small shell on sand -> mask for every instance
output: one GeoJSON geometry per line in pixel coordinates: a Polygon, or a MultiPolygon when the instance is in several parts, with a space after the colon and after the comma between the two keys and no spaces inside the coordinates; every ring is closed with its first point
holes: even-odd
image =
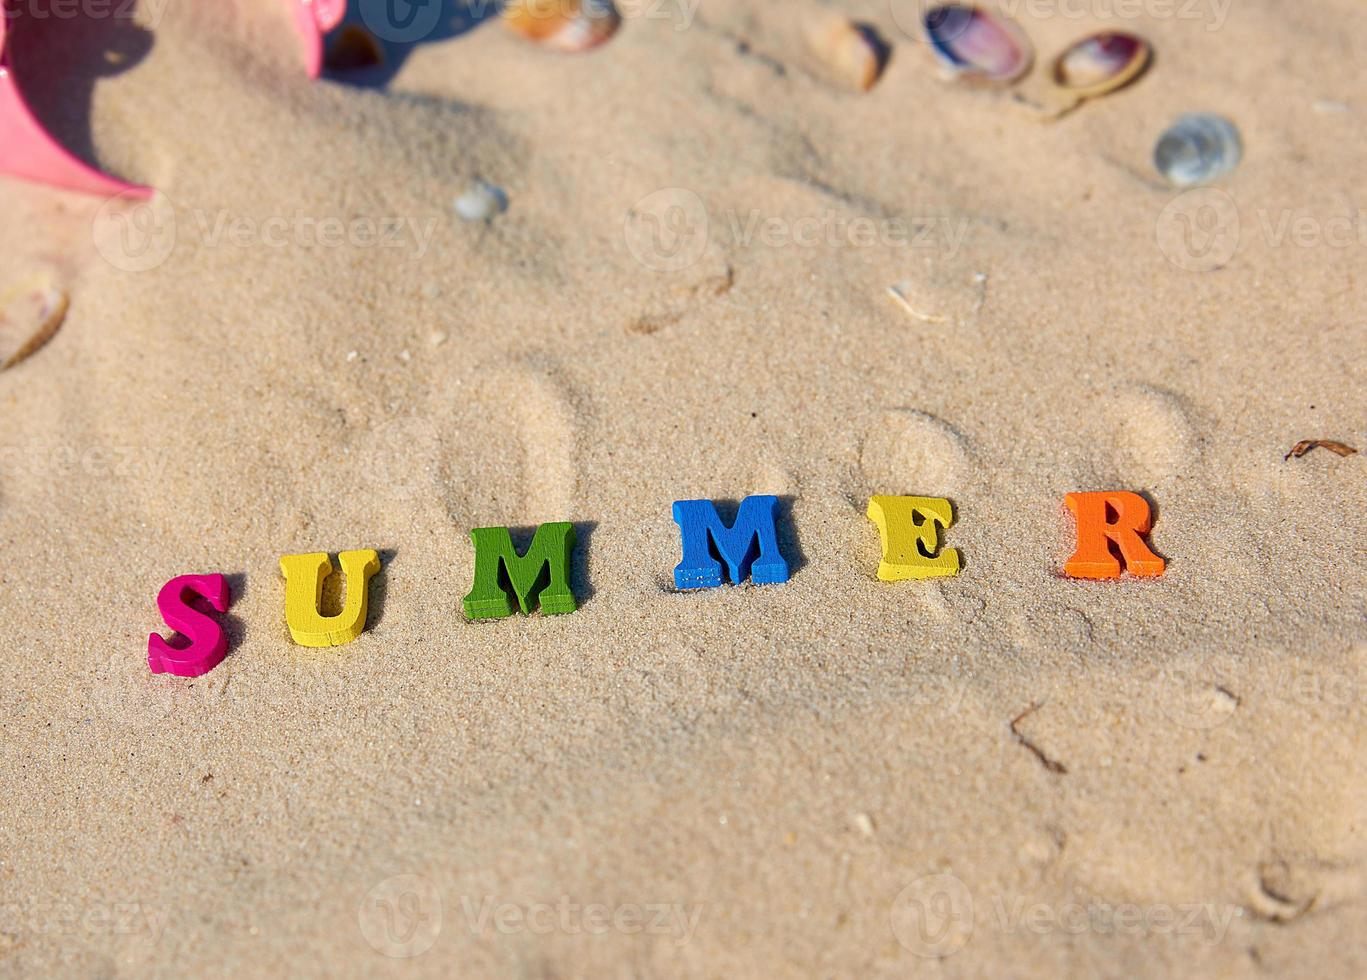
{"type": "Polygon", "coordinates": [[[1192,187],[1211,183],[1227,175],[1236,168],[1242,157],[1242,143],[1237,129],[1232,122],[1221,116],[1210,114],[1190,114],[1181,117],[1163,134],[1154,151],[1154,166],[1172,185],[1179,187],[1192,187]]]}
{"type": "Polygon", "coordinates": [[[484,181],[477,181],[454,200],[454,209],[463,220],[470,222],[487,220],[507,210],[508,204],[507,194],[500,188],[484,181]]]}
{"type": "Polygon", "coordinates": [[[620,26],[621,17],[611,0],[510,0],[503,12],[504,24],[512,31],[547,48],[565,52],[579,52],[591,49],[610,39],[620,26]]]}
{"type": "Polygon", "coordinates": [[[1105,32],[1082,39],[1068,48],[1054,61],[1054,82],[1080,97],[1087,98],[1109,93],[1123,87],[1138,78],[1151,62],[1152,50],[1147,41],[1135,35],[1122,32],[1105,32]]]}
{"type": "Polygon", "coordinates": [[[838,15],[821,20],[808,30],[807,37],[811,50],[841,82],[858,91],[867,91],[877,82],[888,59],[890,49],[869,26],[855,23],[838,15]]]}
{"type": "Polygon", "coordinates": [[[0,294],[0,369],[8,369],[33,354],[50,340],[60,327],[67,313],[69,301],[65,291],[47,282],[30,280],[0,294]]]}
{"type": "Polygon", "coordinates": [[[926,37],[944,72],[950,78],[992,85],[1006,85],[1023,76],[1033,63],[1034,55],[1033,47],[1020,29],[1009,19],[966,4],[951,3],[933,7],[924,14],[923,23],[926,37]]]}
{"type": "Polygon", "coordinates": [[[972,321],[981,309],[986,299],[988,276],[984,273],[975,273],[968,282],[956,276],[920,276],[915,279],[904,279],[887,287],[887,293],[903,311],[916,320],[926,323],[966,323],[972,321]]]}
{"type": "Polygon", "coordinates": [[[385,61],[385,52],[379,40],[370,31],[359,25],[349,24],[343,26],[329,44],[325,58],[325,67],[330,71],[341,72],[361,70],[381,66],[385,61]]]}

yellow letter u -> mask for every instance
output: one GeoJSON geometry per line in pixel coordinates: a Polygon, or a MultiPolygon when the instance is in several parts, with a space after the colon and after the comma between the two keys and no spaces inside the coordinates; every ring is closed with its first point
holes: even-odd
{"type": "Polygon", "coordinates": [[[323,617],[319,608],[325,581],[334,569],[326,553],[285,556],[280,559],[281,570],[286,580],[286,622],[296,644],[312,647],[339,646],[355,640],[366,627],[369,581],[380,569],[379,555],[373,549],[341,552],[338,557],[346,583],[346,597],[343,610],[335,616],[323,617]]]}

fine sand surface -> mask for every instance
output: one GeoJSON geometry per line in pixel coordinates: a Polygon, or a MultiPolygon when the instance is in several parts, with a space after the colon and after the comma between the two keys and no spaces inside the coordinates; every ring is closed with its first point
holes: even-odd
{"type": "MultiPolygon", "coordinates": [[[[241,0],[235,6],[172,2],[150,34],[124,27],[37,31],[33,98],[52,128],[107,168],[162,190],[152,210],[0,181],[4,278],[50,273],[71,291],[70,315],[51,343],[0,377],[0,965],[6,975],[121,976],[1356,976],[1367,974],[1367,458],[1284,454],[1306,437],[1367,445],[1364,303],[1367,24],[1355,2],[1236,0],[1221,21],[1148,15],[1124,23],[1154,41],[1156,64],[1136,85],[1047,124],[1010,96],[948,85],[886,5],[704,1],[696,12],[637,4],[615,39],[588,55],[549,53],[493,23],[414,49],[384,90],[306,80],[279,4],[241,0]],[[471,527],[576,521],[578,613],[467,624],[459,603],[472,581],[471,527]],[[782,542],[796,570],[788,585],[676,593],[674,499],[784,497],[782,542]],[[1210,207],[1236,207],[1238,252],[1214,269],[1172,244],[1173,200],[1149,161],[1163,127],[1193,109],[1223,113],[1242,129],[1247,155],[1210,207]],[[292,645],[283,621],[281,554],[379,548],[369,629],[352,645],[319,651],[292,645]],[[1088,583],[1060,577],[1074,535],[1064,493],[1132,488],[1153,500],[1165,577],[1088,583]],[[230,576],[230,658],[194,682],[149,674],[145,652],[163,582],[191,571],[230,576]],[[878,534],[863,512],[872,493],[949,496],[964,573],[932,582],[877,582],[878,534]],[[894,47],[885,75],[867,95],[841,88],[808,53],[803,26],[834,7],[870,21],[894,47]],[[486,223],[457,220],[450,202],[477,178],[506,188],[512,206],[486,223]],[[133,218],[153,220],[151,246],[133,255],[114,240],[133,218]],[[365,222],[402,221],[397,248],[366,239],[365,222]]],[[[1018,7],[1042,59],[1104,20],[1018,7]]]]}

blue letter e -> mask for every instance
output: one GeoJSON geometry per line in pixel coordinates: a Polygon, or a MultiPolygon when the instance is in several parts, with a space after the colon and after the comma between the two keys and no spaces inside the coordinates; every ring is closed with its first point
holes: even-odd
{"type": "Polygon", "coordinates": [[[778,500],[774,495],[747,496],[740,504],[733,526],[728,528],[722,521],[713,502],[706,500],[676,501],[672,507],[673,519],[680,526],[682,538],[682,560],[674,571],[676,587],[680,589],[715,587],[722,584],[721,564],[714,555],[713,546],[726,566],[732,583],[740,583],[748,574],[755,584],[775,584],[789,581],[789,568],[779,550],[776,533],[778,500]]]}

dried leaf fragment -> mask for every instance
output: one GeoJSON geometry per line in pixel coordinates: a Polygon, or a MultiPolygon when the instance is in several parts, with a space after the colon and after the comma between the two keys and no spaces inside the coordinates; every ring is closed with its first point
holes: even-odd
{"type": "Polygon", "coordinates": [[[1301,440],[1284,456],[1284,461],[1294,458],[1300,458],[1317,448],[1322,448],[1330,451],[1341,457],[1347,457],[1358,453],[1358,450],[1341,442],[1330,440],[1301,440]]]}

